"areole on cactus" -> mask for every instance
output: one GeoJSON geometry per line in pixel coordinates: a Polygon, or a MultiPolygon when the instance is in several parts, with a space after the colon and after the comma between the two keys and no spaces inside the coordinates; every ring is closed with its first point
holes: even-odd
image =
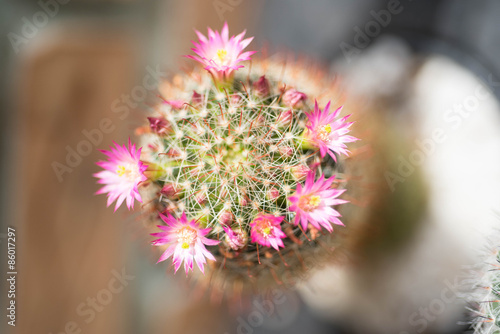
{"type": "MultiPolygon", "coordinates": [[[[196,68],[165,83],[159,88],[162,100],[140,130],[142,147],[141,158],[134,185],[145,199],[143,207],[159,225],[153,245],[163,247],[160,262],[172,257],[175,271],[184,263],[186,273],[194,269],[193,260],[203,272],[207,258],[209,267],[219,266],[218,274],[225,280],[239,283],[271,278],[279,282],[277,267],[301,260],[300,250],[321,248],[321,233],[333,233],[333,225],[343,225],[337,207],[348,202],[342,198],[346,181],[339,170],[349,153],[346,145],[358,139],[348,134],[352,123],[346,123],[347,116],[341,114],[341,105],[330,111],[331,100],[338,97],[324,98],[332,83],[331,79],[314,76],[309,68],[300,68],[287,77],[279,63],[267,58],[249,59],[254,52],[243,52],[253,38],[243,39],[244,32],[230,38],[226,23],[220,33],[209,29],[208,38],[197,32],[200,42],[194,42],[196,56],[186,56],[203,64],[203,69],[196,68]],[[244,71],[242,61],[252,61],[244,71]]],[[[109,193],[110,198],[127,198],[131,181],[123,177],[119,169],[108,169],[109,162],[100,162],[108,170],[106,175],[97,173],[101,183],[113,184],[113,193],[109,193]]],[[[130,150],[130,159],[137,156],[130,150]]]]}

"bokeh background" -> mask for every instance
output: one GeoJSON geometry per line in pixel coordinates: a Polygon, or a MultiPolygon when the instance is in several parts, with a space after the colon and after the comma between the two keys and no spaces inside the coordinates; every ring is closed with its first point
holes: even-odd
{"type": "Polygon", "coordinates": [[[402,0],[312,1],[290,0],[113,0],[0,0],[0,139],[1,288],[2,310],[6,310],[6,235],[8,225],[17,230],[17,327],[8,326],[2,313],[1,333],[419,333],[465,333],[469,318],[454,286],[463,268],[475,264],[500,223],[496,213],[500,205],[500,118],[498,102],[500,95],[500,2],[493,0],[402,0]],[[406,159],[440,128],[445,139],[434,143],[415,166],[426,190],[426,202],[415,210],[394,216],[391,212],[414,202],[411,181],[396,184],[408,190],[403,202],[388,203],[388,216],[405,230],[407,221],[417,221],[421,228],[412,230],[402,247],[364,259],[347,268],[327,267],[313,275],[299,290],[286,293],[286,303],[276,305],[276,312],[248,326],[252,310],[238,314],[193,299],[187,286],[166,273],[165,265],[155,265],[155,257],[135,218],[122,209],[115,213],[105,207],[105,197],[92,195],[98,188],[91,175],[102,150],[114,141],[123,142],[144,117],[140,104],[124,121],[111,112],[112,103],[127,94],[149,74],[161,71],[166,77],[187,63],[180,55],[188,54],[195,28],[204,32],[207,25],[218,30],[226,20],[233,34],[245,29],[256,38],[249,49],[258,50],[265,45],[273,52],[284,50],[313,58],[340,76],[349,98],[387,120],[387,132],[395,131],[411,148],[395,156],[395,171],[399,157],[406,159]],[[103,119],[110,119],[112,125],[89,151],[58,177],[54,166],[65,163],[69,152],[76,149],[88,133],[101,128],[103,119]]]}

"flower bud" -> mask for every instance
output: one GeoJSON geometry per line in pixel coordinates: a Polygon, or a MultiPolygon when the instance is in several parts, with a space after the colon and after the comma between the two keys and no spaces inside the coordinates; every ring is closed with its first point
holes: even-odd
{"type": "Polygon", "coordinates": [[[293,88],[291,88],[286,91],[283,95],[282,100],[283,98],[283,103],[287,106],[293,107],[297,105],[300,102],[306,100],[307,96],[303,93],[298,91],[293,88]]]}
{"type": "Polygon", "coordinates": [[[266,120],[264,116],[263,115],[259,115],[259,116],[255,118],[253,125],[256,127],[257,127],[261,126],[265,124],[265,120],[266,120]]]}
{"type": "Polygon", "coordinates": [[[165,184],[160,191],[161,194],[166,197],[170,199],[174,199],[178,198],[179,191],[178,187],[174,184],[170,183],[166,184],[165,184]]]}
{"type": "Polygon", "coordinates": [[[153,144],[148,144],[147,146],[149,149],[150,150],[153,152],[157,152],[159,149],[159,145],[155,143],[153,144]]]}
{"type": "Polygon", "coordinates": [[[195,91],[193,91],[192,100],[191,98],[193,106],[198,106],[202,104],[204,99],[202,94],[200,94],[195,91]]]}
{"type": "Polygon", "coordinates": [[[310,170],[307,166],[301,165],[297,165],[299,166],[292,167],[291,172],[295,179],[297,180],[301,180],[305,178],[310,170]]]}
{"type": "Polygon", "coordinates": [[[228,225],[232,222],[233,218],[233,216],[231,212],[229,211],[224,211],[220,214],[219,221],[222,225],[228,225]]]}
{"type": "Polygon", "coordinates": [[[205,193],[201,192],[200,191],[197,195],[196,193],[195,199],[198,204],[202,204],[206,201],[206,197],[205,193]]]}
{"type": "Polygon", "coordinates": [[[269,95],[270,90],[269,81],[265,78],[265,74],[258,79],[258,80],[253,83],[253,87],[255,95],[262,97],[269,95]]]}
{"type": "Polygon", "coordinates": [[[292,110],[288,110],[281,113],[277,119],[277,123],[278,127],[284,127],[289,126],[289,124],[292,119],[293,115],[292,110]]]}
{"type": "Polygon", "coordinates": [[[282,155],[286,157],[290,157],[293,153],[294,150],[289,146],[282,146],[278,148],[278,150],[280,153],[282,155]]]}
{"type": "Polygon", "coordinates": [[[233,230],[231,228],[227,227],[224,226],[224,231],[226,232],[225,241],[228,246],[232,249],[235,250],[239,250],[245,247],[248,241],[248,236],[246,232],[240,228],[237,228],[233,230]]]}
{"type": "Polygon", "coordinates": [[[277,188],[273,187],[267,191],[267,196],[270,200],[274,200],[280,196],[280,194],[277,188]]]}
{"type": "Polygon", "coordinates": [[[170,130],[170,126],[167,120],[163,118],[159,117],[147,117],[148,120],[150,124],[150,127],[151,131],[160,135],[166,133],[170,130]]]}
{"type": "Polygon", "coordinates": [[[183,158],[185,154],[180,150],[175,148],[171,148],[167,153],[167,155],[169,158],[176,159],[181,159],[183,158]]]}
{"type": "Polygon", "coordinates": [[[237,94],[234,94],[230,96],[230,104],[233,105],[239,105],[241,102],[241,96],[237,94]]]}
{"type": "Polygon", "coordinates": [[[181,100],[168,100],[164,102],[172,106],[172,108],[177,109],[181,109],[185,103],[185,101],[181,100]]]}
{"type": "Polygon", "coordinates": [[[243,196],[239,198],[239,205],[242,206],[247,206],[248,204],[248,203],[247,199],[243,196]]]}

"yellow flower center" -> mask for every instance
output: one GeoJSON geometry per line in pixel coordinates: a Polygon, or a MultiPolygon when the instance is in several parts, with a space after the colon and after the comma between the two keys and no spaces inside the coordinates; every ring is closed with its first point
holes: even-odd
{"type": "Polygon", "coordinates": [[[197,238],[197,231],[191,227],[187,226],[182,228],[178,231],[178,241],[181,245],[182,250],[183,249],[189,249],[196,242],[197,238]]]}
{"type": "Polygon", "coordinates": [[[116,173],[119,177],[123,177],[130,181],[135,181],[140,175],[140,173],[137,167],[132,164],[127,164],[123,165],[118,165],[117,168],[116,173]]]}
{"type": "Polygon", "coordinates": [[[227,51],[224,49],[221,49],[217,50],[217,56],[222,64],[223,61],[224,62],[225,59],[227,55],[227,51]]]}
{"type": "Polygon", "coordinates": [[[325,141],[329,141],[329,135],[331,134],[332,130],[332,128],[330,124],[328,124],[321,127],[317,130],[318,136],[321,140],[325,141]]]}
{"type": "Polygon", "coordinates": [[[320,196],[316,195],[311,195],[307,196],[302,196],[299,201],[299,206],[302,210],[307,211],[311,211],[317,208],[321,204],[321,200],[320,196]]]}
{"type": "Polygon", "coordinates": [[[262,219],[260,220],[259,220],[257,228],[259,232],[264,238],[268,238],[272,236],[273,228],[273,226],[271,222],[267,219],[262,219]]]}
{"type": "Polygon", "coordinates": [[[117,170],[116,172],[118,176],[122,176],[127,173],[127,169],[123,165],[119,165],[118,167],[117,165],[117,170]]]}
{"type": "Polygon", "coordinates": [[[320,196],[314,195],[315,196],[311,196],[309,200],[309,205],[310,205],[316,208],[317,207],[318,207],[321,201],[320,196]]]}

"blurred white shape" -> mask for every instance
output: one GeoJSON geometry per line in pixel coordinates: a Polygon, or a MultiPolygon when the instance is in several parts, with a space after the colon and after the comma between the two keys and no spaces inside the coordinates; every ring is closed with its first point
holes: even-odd
{"type": "MultiPolygon", "coordinates": [[[[435,146],[435,151],[427,157],[424,167],[429,183],[431,197],[429,211],[432,221],[446,229],[450,236],[459,241],[464,249],[479,248],[484,244],[484,237],[492,233],[492,227],[500,225],[500,220],[494,213],[500,209],[500,112],[498,103],[490,87],[465,69],[445,58],[436,57],[428,60],[418,73],[414,83],[415,90],[414,99],[415,115],[420,118],[420,138],[429,138],[435,129],[442,128],[446,136],[444,142],[435,146]]],[[[494,84],[491,78],[484,78],[494,84]]]]}
{"type": "Polygon", "coordinates": [[[333,67],[334,71],[343,77],[343,83],[348,87],[350,95],[358,95],[368,98],[371,96],[391,96],[398,90],[402,83],[408,81],[410,74],[407,68],[412,64],[410,50],[403,40],[390,36],[383,36],[369,48],[361,50],[361,54],[353,58],[350,63],[346,59],[342,59],[336,62],[333,67]]]}
{"type": "MultiPolygon", "coordinates": [[[[331,319],[342,319],[357,332],[388,333],[422,332],[431,328],[439,332],[449,330],[465,311],[457,296],[463,287],[459,285],[461,265],[475,262],[487,243],[486,239],[500,223],[496,212],[500,206],[500,110],[496,99],[488,86],[463,67],[444,57],[430,57],[419,63],[410,57],[405,45],[392,39],[375,45],[349,66],[336,64],[334,68],[343,70],[350,95],[358,95],[369,101],[389,97],[398,102],[394,115],[407,129],[409,121],[415,125],[416,141],[430,140],[437,129],[444,133],[444,140],[434,143],[425,155],[421,166],[429,192],[429,203],[424,219],[426,223],[418,233],[410,247],[390,256],[369,268],[356,267],[344,268],[327,267],[317,273],[300,289],[305,301],[320,314],[331,319]],[[405,111],[407,117],[397,117],[405,111]],[[416,75],[411,73],[418,68],[416,75]]],[[[490,87],[500,89],[494,82],[490,79],[490,87]]]]}

